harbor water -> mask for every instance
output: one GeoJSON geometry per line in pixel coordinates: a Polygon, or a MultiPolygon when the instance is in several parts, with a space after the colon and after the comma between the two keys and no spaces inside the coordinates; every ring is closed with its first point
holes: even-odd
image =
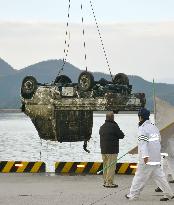
{"type": "MultiPolygon", "coordinates": [[[[54,171],[54,165],[56,161],[78,161],[76,162],[83,161],[89,162],[92,161],[102,161],[100,152],[99,135],[99,130],[100,126],[104,123],[105,119],[105,114],[94,114],[93,121],[93,130],[92,137],[88,144],[88,148],[90,151],[90,153],[86,153],[83,149],[83,142],[61,143],[58,142],[41,140],[38,135],[37,131],[31,121],[29,117],[22,113],[16,112],[0,112],[0,161],[44,161],[47,165],[47,171],[52,172],[54,171]]],[[[115,114],[115,120],[119,125],[122,130],[125,134],[125,138],[120,141],[120,152],[118,157],[120,157],[126,153],[137,145],[137,127],[138,119],[137,114],[115,114]]],[[[137,155],[130,155],[128,154],[119,161],[121,162],[137,162],[137,155]]]]}

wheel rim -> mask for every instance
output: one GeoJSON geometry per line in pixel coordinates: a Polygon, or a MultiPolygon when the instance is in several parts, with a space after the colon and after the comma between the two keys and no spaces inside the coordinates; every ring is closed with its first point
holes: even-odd
{"type": "Polygon", "coordinates": [[[80,83],[81,87],[84,89],[88,89],[90,85],[90,80],[86,75],[82,75],[84,76],[81,76],[80,83]]]}
{"type": "Polygon", "coordinates": [[[25,91],[25,92],[29,93],[34,90],[34,85],[33,81],[29,80],[25,82],[23,86],[25,87],[23,87],[25,91]]]}

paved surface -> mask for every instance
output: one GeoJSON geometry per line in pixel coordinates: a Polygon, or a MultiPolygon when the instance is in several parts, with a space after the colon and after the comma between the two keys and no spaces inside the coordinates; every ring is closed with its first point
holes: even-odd
{"type": "MultiPolygon", "coordinates": [[[[0,205],[66,205],[125,205],[129,204],[134,205],[134,204],[145,205],[170,204],[174,204],[174,200],[166,202],[158,202],[162,194],[156,194],[153,190],[157,187],[153,182],[149,182],[143,191],[139,200],[137,201],[128,201],[124,196],[128,192],[133,176],[123,175],[116,175],[116,182],[119,186],[119,188],[104,188],[102,185],[102,176],[88,176],[90,175],[82,176],[57,176],[53,174],[16,174],[18,173],[10,174],[4,174],[0,173],[0,205]]],[[[171,184],[173,191],[174,189],[174,184],[171,184]]]]}

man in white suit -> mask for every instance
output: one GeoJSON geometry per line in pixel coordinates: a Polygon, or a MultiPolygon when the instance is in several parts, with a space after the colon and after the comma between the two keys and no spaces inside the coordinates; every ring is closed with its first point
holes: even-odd
{"type": "Polygon", "coordinates": [[[133,179],[129,194],[126,195],[126,198],[131,200],[139,198],[140,193],[143,189],[147,181],[151,178],[155,181],[159,188],[163,191],[164,195],[165,196],[159,200],[162,201],[166,201],[172,199],[174,199],[174,196],[172,191],[168,183],[165,175],[160,165],[161,161],[161,153],[160,134],[158,128],[150,122],[149,117],[151,112],[144,108],[141,108],[138,114],[139,118],[138,140],[138,145],[139,161],[137,170],[133,179]]]}

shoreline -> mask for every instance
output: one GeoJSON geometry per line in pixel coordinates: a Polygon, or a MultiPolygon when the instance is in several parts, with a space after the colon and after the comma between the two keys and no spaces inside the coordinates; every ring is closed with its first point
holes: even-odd
{"type": "Polygon", "coordinates": [[[21,109],[0,109],[0,113],[18,113],[22,112],[21,109]]]}
{"type": "MultiPolygon", "coordinates": [[[[21,109],[0,109],[0,113],[22,113],[21,109]]],[[[121,111],[117,114],[136,114],[139,112],[137,111],[121,111]]],[[[95,111],[92,113],[97,114],[105,114],[108,112],[106,111],[95,111]]],[[[150,114],[155,114],[153,112],[150,114]]]]}

